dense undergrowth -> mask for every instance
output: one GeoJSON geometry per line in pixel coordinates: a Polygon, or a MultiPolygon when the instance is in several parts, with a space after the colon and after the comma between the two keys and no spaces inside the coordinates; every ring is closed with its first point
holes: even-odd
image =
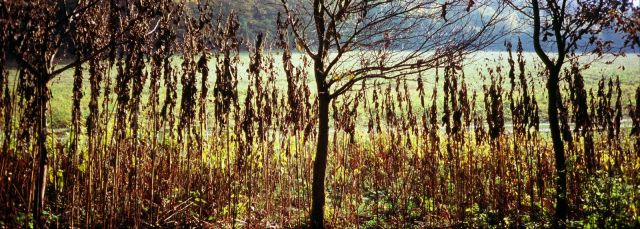
{"type": "MultiPolygon", "coordinates": [[[[316,98],[308,87],[307,60],[300,66],[294,65],[284,36],[279,36],[281,53],[264,55],[262,36],[252,45],[245,44],[236,36],[237,22],[231,17],[218,21],[218,28],[197,27],[198,23],[208,25],[211,18],[202,17],[188,25],[182,49],[172,48],[176,41],[169,27],[173,22],[163,22],[158,36],[133,42],[124,48],[129,55],[118,54],[111,61],[94,61],[74,69],[72,118],[69,134],[62,138],[52,132],[47,133],[46,147],[49,152],[44,217],[50,227],[115,227],[124,226],[155,227],[181,225],[210,227],[298,227],[307,224],[311,198],[312,161],[316,143],[316,98]],[[250,46],[250,66],[246,73],[237,70],[241,45],[250,46]],[[166,46],[153,51],[143,48],[149,42],[165,42],[166,46]],[[82,116],[80,100],[89,95],[88,114],[82,116]],[[180,50],[183,65],[177,67],[169,59],[180,50]],[[281,71],[287,79],[286,88],[279,87],[275,81],[281,71]],[[86,96],[83,92],[83,76],[88,71],[90,90],[86,96]],[[202,37],[213,37],[215,50],[206,49],[202,37]],[[238,74],[247,74],[248,83],[238,86],[238,74]],[[215,66],[215,75],[209,75],[209,66],[215,66]],[[210,78],[215,78],[214,85],[208,84],[210,78]]],[[[540,128],[540,109],[536,97],[541,89],[532,87],[533,78],[545,78],[542,72],[526,70],[521,46],[514,55],[509,44],[508,68],[489,66],[480,90],[469,90],[460,58],[451,57],[435,74],[443,89],[426,87],[421,76],[413,76],[390,82],[366,81],[331,106],[332,126],[327,175],[327,224],[335,227],[550,227],[554,209],[554,161],[552,145],[547,132],[540,128]],[[417,84],[409,90],[408,82],[417,84]]],[[[619,80],[603,80],[592,90],[586,90],[579,64],[575,63],[564,72],[564,93],[561,123],[567,156],[569,227],[615,228],[640,226],[640,86],[633,100],[623,101],[619,80]],[[631,120],[628,129],[621,124],[624,117],[631,120]]],[[[37,158],[34,77],[18,67],[18,82],[10,84],[3,68],[1,107],[2,145],[0,195],[0,226],[33,225],[30,209],[34,201],[37,158]]]]}

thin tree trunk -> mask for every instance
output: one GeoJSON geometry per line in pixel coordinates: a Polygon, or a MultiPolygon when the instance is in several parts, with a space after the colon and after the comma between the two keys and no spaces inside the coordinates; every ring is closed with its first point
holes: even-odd
{"type": "Polygon", "coordinates": [[[46,85],[46,81],[40,80],[37,86],[37,93],[38,119],[37,129],[38,135],[37,144],[39,155],[38,160],[38,164],[35,188],[35,199],[33,209],[33,216],[35,224],[38,228],[44,227],[42,219],[41,220],[44,200],[46,184],[46,179],[48,159],[48,155],[46,147],[46,110],[48,98],[48,89],[46,85]]]}
{"type": "Polygon", "coordinates": [[[327,164],[329,121],[329,106],[331,98],[329,96],[327,91],[320,91],[318,98],[319,102],[318,109],[318,122],[319,120],[318,133],[317,148],[314,162],[312,190],[312,206],[310,218],[311,218],[311,226],[314,228],[324,228],[324,221],[325,189],[325,173],[327,164]]]}
{"type": "Polygon", "coordinates": [[[552,137],[553,143],[557,177],[556,188],[556,210],[555,214],[556,218],[554,228],[564,228],[568,213],[568,208],[566,188],[566,170],[564,150],[564,146],[559,125],[558,110],[558,104],[561,97],[559,89],[559,76],[560,68],[549,69],[549,78],[547,84],[548,94],[548,110],[550,129],[552,137]]]}
{"type": "Polygon", "coordinates": [[[568,207],[566,191],[566,169],[565,162],[564,147],[559,124],[558,109],[558,103],[561,103],[561,99],[559,87],[559,75],[562,68],[563,60],[566,54],[564,44],[562,41],[560,31],[562,20],[553,20],[553,25],[558,47],[558,59],[555,64],[544,51],[540,42],[540,38],[542,26],[538,0],[532,1],[533,19],[533,45],[537,55],[540,57],[549,73],[549,78],[547,82],[548,100],[548,114],[553,144],[557,175],[556,186],[556,218],[554,222],[554,228],[564,228],[568,213],[568,207]]]}

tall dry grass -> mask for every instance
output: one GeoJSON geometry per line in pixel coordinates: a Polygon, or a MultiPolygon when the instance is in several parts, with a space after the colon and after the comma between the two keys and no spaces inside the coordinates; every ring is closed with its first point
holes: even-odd
{"type": "MultiPolygon", "coordinates": [[[[176,15],[174,19],[162,18],[154,36],[145,36],[145,26],[130,31],[127,36],[132,40],[105,57],[105,61],[94,61],[74,69],[72,125],[68,137],[60,138],[48,132],[47,147],[51,152],[44,216],[51,227],[118,227],[122,226],[155,227],[182,225],[221,227],[293,227],[306,224],[310,204],[312,157],[315,149],[316,97],[308,87],[308,61],[303,57],[302,66],[294,65],[286,27],[278,26],[273,48],[267,35],[246,41],[240,38],[236,16],[214,18],[207,7],[201,4],[198,17],[168,1],[162,8],[176,15]],[[248,73],[240,72],[239,52],[244,47],[249,48],[251,58],[248,73]],[[85,76],[89,84],[88,116],[83,117],[81,106],[85,76]],[[184,25],[184,36],[179,38],[174,30],[177,25],[184,25]],[[181,56],[182,66],[171,65],[174,55],[181,56]],[[286,77],[286,88],[277,87],[278,77],[286,77]],[[239,88],[239,80],[248,81],[245,88],[239,88]]],[[[470,91],[464,74],[483,74],[462,71],[463,57],[449,56],[436,71],[435,83],[430,86],[422,75],[392,81],[365,81],[358,89],[332,104],[332,127],[327,186],[327,219],[334,227],[475,227],[550,226],[554,202],[553,152],[548,133],[542,130],[533,78],[545,77],[543,73],[527,71],[522,45],[518,42],[515,57],[508,43],[508,69],[489,65],[481,91],[470,91]],[[412,101],[415,97],[421,100],[418,107],[412,101]]],[[[570,213],[573,225],[624,226],[638,225],[638,173],[640,138],[640,87],[636,92],[635,104],[621,100],[620,80],[602,80],[595,91],[586,91],[579,64],[575,62],[565,73],[565,89],[570,96],[562,101],[561,120],[568,161],[570,213]],[[631,118],[632,130],[621,127],[622,118],[627,113],[631,118]]],[[[0,53],[2,145],[0,195],[0,225],[15,226],[29,224],[34,191],[37,140],[31,138],[36,130],[35,78],[21,67],[17,68],[17,81],[11,85],[4,53],[0,53]]],[[[99,46],[88,42],[87,49],[99,46]]]]}

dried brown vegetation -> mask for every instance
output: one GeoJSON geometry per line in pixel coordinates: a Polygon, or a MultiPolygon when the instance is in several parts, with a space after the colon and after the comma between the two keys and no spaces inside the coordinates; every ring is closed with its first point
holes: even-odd
{"type": "MultiPolygon", "coordinates": [[[[272,47],[268,36],[241,40],[235,15],[217,18],[207,4],[199,4],[196,13],[171,0],[123,7],[118,1],[83,1],[68,14],[77,22],[63,24],[61,33],[48,31],[59,19],[45,19],[63,6],[32,3],[2,8],[2,18],[33,20],[34,26],[27,23],[0,24],[8,33],[0,34],[0,115],[2,151],[0,157],[0,227],[27,225],[58,227],[167,227],[171,226],[222,227],[294,227],[309,224],[314,157],[318,141],[318,96],[309,89],[309,68],[314,62],[304,55],[300,64],[294,64],[286,25],[280,21],[272,47]],[[68,136],[59,137],[48,128],[49,80],[64,71],[74,71],[72,124],[68,136]],[[73,60],[66,66],[53,61],[58,50],[72,50],[73,60]],[[250,51],[250,63],[246,74],[239,69],[241,47],[250,51]],[[82,114],[83,83],[89,83],[87,114],[82,114]],[[25,10],[41,10],[43,18],[35,18],[25,10]],[[277,78],[286,78],[286,88],[277,87],[277,78]],[[8,56],[18,60],[16,67],[7,65],[8,56]],[[24,31],[34,33],[28,37],[11,36],[24,31]],[[55,33],[51,42],[42,33],[55,33]],[[179,55],[180,67],[171,63],[179,55]],[[179,37],[177,27],[185,29],[179,37]]],[[[326,177],[327,203],[324,211],[326,224],[337,227],[550,227],[555,210],[554,149],[548,133],[542,128],[533,80],[546,77],[545,71],[527,71],[520,41],[514,56],[508,43],[508,70],[488,65],[482,91],[470,91],[464,74],[484,74],[463,72],[463,52],[452,52],[434,59],[435,79],[428,79],[419,71],[389,80],[359,78],[346,89],[338,91],[342,97],[325,101],[330,115],[326,177]],[[421,106],[414,106],[412,98],[419,98],[421,106]]],[[[564,91],[569,97],[558,102],[566,159],[568,223],[574,226],[638,227],[640,140],[640,86],[633,101],[621,101],[620,81],[602,80],[595,91],[587,91],[577,60],[562,74],[564,91]],[[625,113],[631,118],[631,130],[621,125],[625,113]]]]}

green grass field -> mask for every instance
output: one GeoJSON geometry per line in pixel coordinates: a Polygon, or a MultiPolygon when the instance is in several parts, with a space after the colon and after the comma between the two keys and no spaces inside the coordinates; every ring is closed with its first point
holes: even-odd
{"type": "MultiPolygon", "coordinates": [[[[621,83],[623,103],[627,104],[634,92],[636,87],[640,86],[640,56],[636,54],[631,54],[619,58],[606,57],[592,64],[583,74],[587,90],[596,88],[601,78],[612,79],[620,78],[621,83]],[[606,64],[607,60],[613,63],[606,64]]],[[[482,86],[488,83],[488,80],[484,80],[480,73],[487,77],[488,69],[501,66],[504,79],[504,90],[509,91],[507,52],[479,52],[467,58],[464,67],[465,80],[471,95],[475,90],[478,94],[478,106],[482,108],[482,86]]],[[[51,114],[50,125],[54,128],[65,128],[69,126],[71,118],[73,87],[73,70],[69,70],[53,80],[51,84],[52,97],[51,102],[51,114]]],[[[545,110],[547,105],[546,93],[544,93],[544,79],[536,74],[540,69],[537,59],[534,53],[525,53],[526,65],[528,73],[528,79],[536,87],[536,97],[541,110],[540,115],[543,121],[547,118],[545,110]]],[[[240,63],[238,67],[238,74],[239,78],[238,87],[240,99],[244,98],[244,92],[247,87],[247,69],[249,61],[249,54],[243,51],[240,55],[240,63]]],[[[437,85],[435,84],[435,70],[430,70],[422,74],[427,98],[431,97],[432,90],[435,85],[442,94],[442,75],[437,85]]],[[[276,82],[278,87],[286,91],[286,81],[284,77],[280,52],[273,52],[274,66],[278,73],[276,82]]],[[[88,114],[87,106],[89,99],[88,71],[85,71],[83,87],[84,91],[84,96],[81,102],[81,108],[84,115],[88,114]]],[[[210,60],[210,73],[209,84],[212,89],[215,82],[215,60],[210,60]]],[[[302,66],[302,54],[293,54],[294,65],[302,66]]],[[[315,92],[315,84],[309,68],[308,84],[312,92],[315,92]]],[[[408,85],[410,90],[416,91],[415,77],[409,77],[408,85]]],[[[174,62],[177,71],[181,68],[181,59],[175,57],[174,62]]],[[[413,99],[413,105],[419,113],[421,109],[418,99],[413,99]]],[[[148,88],[145,88],[142,97],[145,104],[148,96],[148,88]]],[[[16,73],[14,69],[10,73],[10,78],[15,79],[16,73]]],[[[164,97],[164,89],[161,89],[161,104],[164,97]]],[[[395,81],[386,81],[385,83],[395,84],[395,81]]],[[[346,62],[341,66],[348,66],[350,62],[346,62]]],[[[505,103],[509,100],[503,94],[505,103]]],[[[507,113],[507,120],[511,119],[507,113]]],[[[178,82],[178,91],[181,86],[178,82]]],[[[115,74],[114,68],[111,75],[115,74]]],[[[356,84],[355,89],[360,88],[356,84]]],[[[179,98],[182,93],[178,92],[179,98]]],[[[16,81],[12,80],[11,85],[16,81]]],[[[412,95],[417,96],[417,92],[412,95]]]]}

